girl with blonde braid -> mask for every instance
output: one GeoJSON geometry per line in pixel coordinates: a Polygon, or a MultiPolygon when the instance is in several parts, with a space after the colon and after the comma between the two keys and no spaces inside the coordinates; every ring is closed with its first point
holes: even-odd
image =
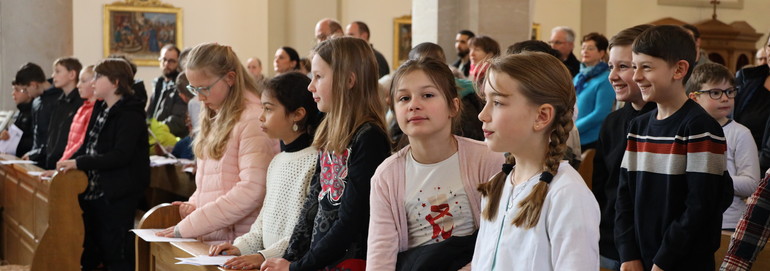
{"type": "Polygon", "coordinates": [[[528,52],[492,60],[489,70],[485,88],[486,104],[479,116],[489,148],[494,152],[510,152],[502,171],[487,182],[478,186],[482,196],[482,217],[472,263],[473,270],[599,270],[599,252],[598,247],[600,214],[597,202],[579,174],[565,161],[561,161],[569,132],[573,126],[572,119],[575,93],[568,70],[556,57],[542,53],[528,52]]]}

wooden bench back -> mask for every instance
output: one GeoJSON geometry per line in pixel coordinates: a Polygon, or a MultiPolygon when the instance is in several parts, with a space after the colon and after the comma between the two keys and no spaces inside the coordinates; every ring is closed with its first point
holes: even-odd
{"type": "MultiPolygon", "coordinates": [[[[15,164],[13,165],[0,165],[0,183],[2,211],[2,258],[11,264],[30,265],[30,270],[80,270],[80,258],[82,251],[84,232],[82,213],[78,200],[78,194],[84,192],[88,183],[86,175],[82,171],[74,170],[64,173],[57,173],[51,181],[40,180],[37,176],[33,176],[29,172],[43,170],[33,165],[15,164]]],[[[0,160],[13,160],[18,158],[7,155],[0,155],[0,160]]]]}

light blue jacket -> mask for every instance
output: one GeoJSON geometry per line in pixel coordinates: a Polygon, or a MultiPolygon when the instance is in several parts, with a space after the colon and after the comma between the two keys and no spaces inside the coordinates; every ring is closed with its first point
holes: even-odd
{"type": "MultiPolygon", "coordinates": [[[[601,125],[607,116],[611,112],[615,102],[615,94],[611,84],[608,79],[609,69],[585,82],[583,90],[577,94],[577,99],[578,115],[576,123],[580,137],[581,145],[593,143],[598,140],[601,125]]],[[[573,83],[577,83],[577,76],[573,79],[573,83]]]]}

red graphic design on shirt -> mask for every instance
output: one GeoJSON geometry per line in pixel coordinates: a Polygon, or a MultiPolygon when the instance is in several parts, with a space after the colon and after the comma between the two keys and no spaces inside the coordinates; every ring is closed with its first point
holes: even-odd
{"type": "Polygon", "coordinates": [[[321,185],[321,190],[318,197],[320,199],[327,198],[332,205],[339,205],[339,201],[344,193],[348,171],[348,160],[350,150],[348,148],[339,155],[329,152],[323,152],[321,156],[320,165],[320,172],[319,181],[321,185]]]}
{"type": "Polygon", "coordinates": [[[447,204],[447,196],[444,194],[437,195],[439,196],[428,198],[431,203],[430,210],[431,213],[424,217],[430,224],[433,229],[432,239],[435,239],[440,236],[445,240],[452,236],[452,232],[454,228],[453,216],[450,210],[449,204],[447,204]],[[449,230],[445,230],[446,226],[451,226],[449,230]],[[434,217],[433,213],[438,213],[434,217]],[[441,219],[441,221],[437,220],[441,219]]]}

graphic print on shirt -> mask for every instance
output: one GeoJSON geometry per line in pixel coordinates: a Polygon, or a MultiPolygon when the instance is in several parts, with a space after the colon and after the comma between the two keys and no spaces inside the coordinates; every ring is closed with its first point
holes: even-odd
{"type": "MultiPolygon", "coordinates": [[[[443,194],[442,187],[433,187],[432,196],[427,196],[427,201],[423,201],[424,197],[418,197],[419,205],[414,208],[418,210],[418,215],[414,220],[419,224],[427,223],[432,230],[431,238],[433,243],[438,243],[451,237],[455,227],[455,215],[458,215],[462,208],[461,204],[450,199],[456,199],[458,195],[451,191],[443,194]],[[424,212],[427,215],[419,215],[424,212]]],[[[430,194],[420,190],[418,195],[430,194]]]]}
{"type": "Polygon", "coordinates": [[[321,186],[321,190],[318,196],[319,201],[326,198],[329,204],[333,206],[339,206],[341,197],[344,193],[346,179],[348,174],[348,160],[351,149],[347,149],[338,155],[331,152],[323,152],[321,156],[319,181],[321,186]]]}

